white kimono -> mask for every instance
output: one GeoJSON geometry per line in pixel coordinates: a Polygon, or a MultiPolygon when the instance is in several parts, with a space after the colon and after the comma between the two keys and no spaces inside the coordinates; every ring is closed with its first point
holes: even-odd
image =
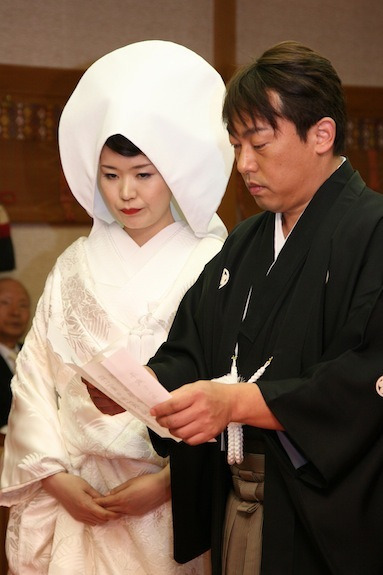
{"type": "Polygon", "coordinates": [[[208,63],[192,51],[170,42],[145,41],[119,49],[96,61],[85,73],[64,109],[59,126],[60,156],[65,175],[74,196],[93,218],[94,224],[89,237],[79,239],[60,256],[48,279],[31,328],[17,361],[17,372],[12,384],[14,397],[5,445],[0,496],[0,505],[12,506],[6,541],[11,575],[203,575],[206,556],[180,566],[173,559],[171,503],[167,503],[142,516],[128,516],[93,527],[75,520],[60,503],[42,488],[41,479],[63,470],[81,477],[102,494],[131,478],[158,471],[166,464],[152,448],[145,425],[127,412],[112,416],[102,414],[94,405],[80,377],[71,367],[71,349],[84,363],[109,345],[123,338],[130,353],[144,365],[166,338],[181,297],[197,278],[205,263],[219,251],[228,232],[214,213],[224,193],[232,168],[233,153],[221,120],[221,107],[225,88],[221,77],[208,63]],[[114,220],[98,189],[97,177],[100,152],[108,137],[119,133],[132,141],[152,161],[172,192],[172,210],[175,220],[140,248],[114,220]]]}
{"type": "Polygon", "coordinates": [[[176,309],[176,303],[195,280],[204,265],[221,247],[221,241],[211,238],[197,239],[185,222],[176,222],[166,228],[141,248],[116,224],[100,226],[89,238],[80,238],[61,255],[50,275],[34,319],[33,326],[18,357],[17,376],[13,382],[14,404],[7,441],[6,460],[2,480],[1,503],[12,504],[7,543],[11,573],[91,575],[144,574],[203,574],[203,556],[182,567],[172,560],[172,532],[170,502],[141,517],[128,516],[94,527],[78,522],[41,487],[40,479],[62,470],[81,476],[102,493],[138,475],[159,471],[165,464],[152,448],[145,425],[126,412],[115,416],[104,415],[96,408],[79,376],[63,362],[54,334],[58,329],[84,363],[125,333],[127,349],[142,363],[146,362],[166,338],[176,309]]]}

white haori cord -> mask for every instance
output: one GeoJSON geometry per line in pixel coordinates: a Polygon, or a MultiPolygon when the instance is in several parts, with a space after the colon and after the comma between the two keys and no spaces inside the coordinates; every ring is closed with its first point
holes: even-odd
{"type": "MultiPolygon", "coordinates": [[[[231,465],[235,463],[240,464],[243,460],[243,431],[241,423],[234,422],[230,422],[227,427],[228,437],[227,460],[228,464],[231,465]]],[[[221,383],[232,384],[243,382],[243,380],[238,376],[237,363],[236,365],[237,355],[232,356],[232,364],[230,373],[226,375],[214,380],[221,383]]],[[[255,372],[250,378],[247,383],[255,383],[263,374],[272,361],[272,357],[266,361],[264,365],[255,372]]]]}

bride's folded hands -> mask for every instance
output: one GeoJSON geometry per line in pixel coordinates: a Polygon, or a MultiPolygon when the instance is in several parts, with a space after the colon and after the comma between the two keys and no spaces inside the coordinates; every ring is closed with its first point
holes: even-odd
{"type": "Polygon", "coordinates": [[[116,487],[107,495],[103,497],[96,497],[95,502],[107,510],[120,514],[137,515],[143,515],[161,505],[170,499],[171,492],[170,487],[170,469],[168,465],[159,472],[140,476],[131,479],[116,487]]]}
{"type": "Polygon", "coordinates": [[[95,525],[104,523],[110,520],[119,518],[120,514],[104,507],[97,503],[97,499],[101,494],[96,490],[85,480],[80,477],[64,472],[59,472],[42,480],[42,486],[48,493],[57,499],[68,512],[77,520],[90,525],[95,525]]]}

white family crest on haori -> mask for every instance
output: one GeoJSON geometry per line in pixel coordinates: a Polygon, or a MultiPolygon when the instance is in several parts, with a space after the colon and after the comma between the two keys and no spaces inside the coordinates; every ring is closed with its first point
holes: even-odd
{"type": "Polygon", "coordinates": [[[220,289],[226,285],[228,283],[230,276],[229,270],[226,268],[224,268],[222,272],[221,280],[220,281],[219,288],[217,289],[220,289]]]}
{"type": "Polygon", "coordinates": [[[379,396],[383,397],[383,376],[381,376],[381,378],[380,376],[376,382],[376,390],[379,396]]]}

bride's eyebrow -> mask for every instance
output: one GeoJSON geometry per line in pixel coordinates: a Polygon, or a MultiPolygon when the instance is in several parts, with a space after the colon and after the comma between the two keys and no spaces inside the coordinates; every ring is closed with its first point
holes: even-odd
{"type": "MultiPolygon", "coordinates": [[[[146,163],[134,165],[134,166],[131,167],[135,169],[140,169],[147,168],[153,166],[154,168],[154,165],[150,162],[146,162],[146,163]]],[[[101,169],[102,168],[115,170],[119,170],[119,168],[115,166],[111,165],[104,164],[100,164],[101,169]]]]}

